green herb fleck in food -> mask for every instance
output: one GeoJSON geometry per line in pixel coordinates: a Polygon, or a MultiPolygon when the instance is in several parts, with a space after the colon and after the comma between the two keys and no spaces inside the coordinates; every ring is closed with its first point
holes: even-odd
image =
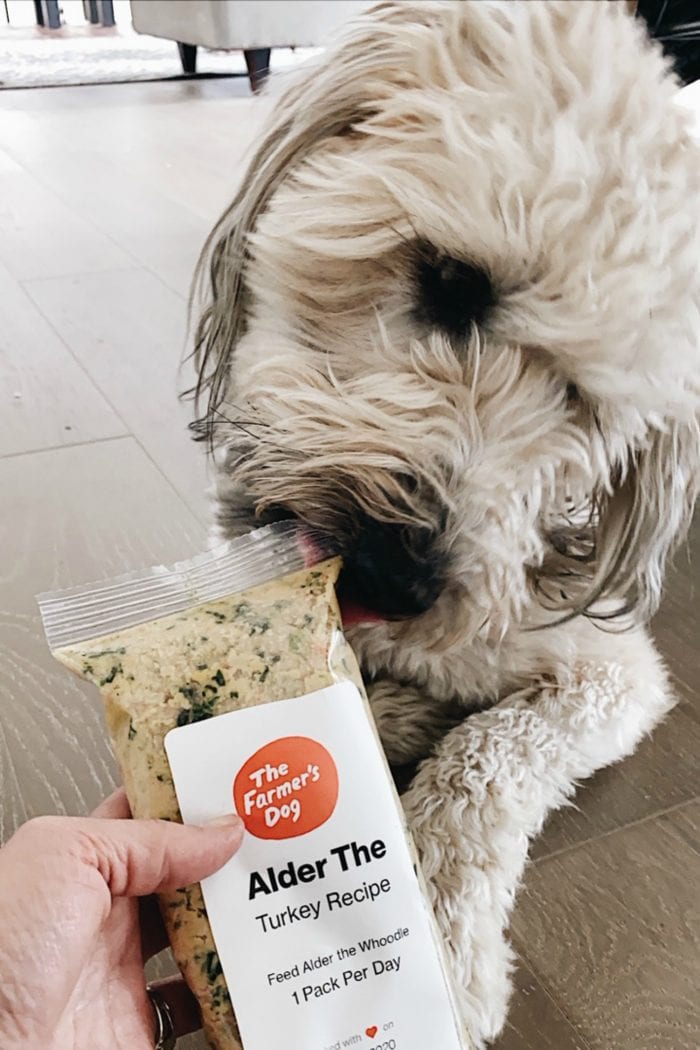
{"type": "Polygon", "coordinates": [[[199,671],[206,670],[208,666],[206,663],[199,663],[195,665],[197,670],[199,671]]]}
{"type": "Polygon", "coordinates": [[[184,686],[178,686],[178,691],[187,699],[191,701],[195,701],[197,697],[197,691],[196,686],[190,685],[184,686]]]}
{"type": "Polygon", "coordinates": [[[166,777],[162,774],[158,774],[157,773],[156,778],[159,782],[163,783],[166,781],[166,777]]]}
{"type": "Polygon", "coordinates": [[[85,662],[83,665],[83,673],[90,676],[94,675],[94,669],[91,663],[85,662]]]}
{"type": "Polygon", "coordinates": [[[227,990],[223,983],[221,981],[211,989],[211,1002],[214,1009],[220,1011],[230,1006],[231,1001],[227,990]]]}
{"type": "Polygon", "coordinates": [[[270,628],[271,625],[269,619],[263,619],[252,624],[249,632],[249,636],[253,636],[266,633],[270,628]]]}
{"type": "Polygon", "coordinates": [[[212,696],[198,696],[194,698],[191,708],[182,708],[178,714],[176,723],[178,727],[194,723],[205,720],[213,716],[216,702],[218,698],[218,693],[212,696]]]}
{"type": "Polygon", "coordinates": [[[126,647],[118,647],[116,648],[110,648],[92,652],[88,652],[84,655],[92,659],[95,659],[107,655],[126,655],[126,647]]]}
{"type": "Polygon", "coordinates": [[[268,676],[270,671],[270,667],[266,664],[261,672],[259,672],[257,676],[260,683],[264,683],[268,676]]]}
{"type": "Polygon", "coordinates": [[[222,671],[219,669],[213,677],[213,679],[218,685],[222,687],[226,684],[225,682],[225,678],[222,671]]]}
{"type": "Polygon", "coordinates": [[[109,674],[99,680],[100,687],[106,684],[112,683],[117,675],[123,672],[123,667],[121,663],[119,663],[112,666],[109,674]]]}
{"type": "Polygon", "coordinates": [[[133,740],[137,734],[137,731],[134,726],[132,721],[130,720],[129,724],[128,733],[128,739],[133,740]]]}
{"type": "Polygon", "coordinates": [[[226,618],[225,614],[217,610],[208,610],[208,609],[204,611],[216,620],[217,623],[221,623],[225,622],[226,618]]]}
{"type": "Polygon", "coordinates": [[[213,983],[222,975],[222,968],[216,952],[209,950],[206,954],[202,963],[202,969],[206,974],[209,981],[213,983]]]}

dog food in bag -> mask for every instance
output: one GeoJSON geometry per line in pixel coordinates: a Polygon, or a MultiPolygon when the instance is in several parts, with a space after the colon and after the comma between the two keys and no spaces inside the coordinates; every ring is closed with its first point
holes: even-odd
{"type": "Polygon", "coordinates": [[[175,957],[201,1008],[205,1032],[214,1050],[293,1050],[333,1050],[356,1045],[371,1050],[459,1050],[463,1044],[430,911],[421,890],[415,857],[369,710],[356,661],[343,636],[334,586],[341,566],[318,539],[287,522],[265,528],[187,562],[39,598],[48,641],[58,661],[99,687],[105,704],[107,722],[134,817],[202,823],[237,811],[247,828],[241,849],[223,869],[202,883],[161,896],[161,907],[175,957]]]}

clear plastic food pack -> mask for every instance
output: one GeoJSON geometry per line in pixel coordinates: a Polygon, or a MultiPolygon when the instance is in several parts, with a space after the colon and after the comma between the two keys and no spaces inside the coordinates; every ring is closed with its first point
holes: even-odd
{"type": "Polygon", "coordinates": [[[371,1050],[416,1050],[430,1044],[453,1050],[462,1046],[436,933],[418,879],[412,847],[370,715],[356,660],[342,632],[334,586],[341,567],[321,540],[287,523],[267,527],[186,562],[38,598],[48,641],[57,660],[101,689],[113,744],[134,816],[200,823],[237,811],[248,829],[238,855],[206,882],[162,895],[161,907],[176,960],[201,1007],[205,1031],[214,1050],[275,1050],[335,1050],[355,1042],[371,1050]]]}

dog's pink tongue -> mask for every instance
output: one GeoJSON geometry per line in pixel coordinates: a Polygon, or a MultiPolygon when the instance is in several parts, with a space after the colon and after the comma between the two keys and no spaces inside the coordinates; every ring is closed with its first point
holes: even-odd
{"type": "Polygon", "coordinates": [[[339,600],[343,625],[346,628],[362,624],[370,624],[383,622],[383,617],[377,613],[350,599],[346,601],[341,595],[339,600]]]}
{"type": "MultiPolygon", "coordinates": [[[[345,595],[341,580],[338,596],[343,626],[346,628],[362,624],[373,624],[383,622],[384,617],[353,599],[350,595],[345,595]]],[[[322,535],[309,528],[303,527],[299,529],[298,538],[308,565],[312,565],[331,553],[326,547],[328,537],[322,535]]]]}

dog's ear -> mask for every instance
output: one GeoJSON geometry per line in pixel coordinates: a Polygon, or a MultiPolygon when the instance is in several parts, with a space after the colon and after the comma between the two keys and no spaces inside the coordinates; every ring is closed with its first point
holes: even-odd
{"type": "Polygon", "coordinates": [[[197,311],[199,315],[195,330],[193,356],[197,372],[196,401],[207,393],[207,418],[210,426],[223,400],[232,355],[238,342],[245,332],[247,311],[245,277],[249,236],[279,185],[294,165],[302,160],[324,138],[341,133],[363,116],[351,98],[339,100],[334,113],[328,107],[313,121],[311,111],[304,116],[301,106],[297,112],[291,93],[284,101],[263,140],[253,156],[238,192],[209,235],[199,258],[190,297],[190,312],[197,311]]]}
{"type": "Polygon", "coordinates": [[[700,483],[700,427],[698,419],[687,422],[677,422],[651,432],[643,446],[631,452],[627,468],[620,471],[620,479],[610,492],[597,500],[597,521],[592,523],[595,536],[592,562],[593,576],[585,603],[588,610],[603,598],[625,602],[623,611],[633,611],[642,620],[648,620],[659,605],[666,561],[687,533],[700,483]]]}
{"type": "Polygon", "coordinates": [[[617,620],[631,613],[642,622],[649,620],[659,605],[666,561],[686,535],[700,486],[700,421],[696,419],[651,429],[644,443],[628,452],[625,462],[617,467],[609,485],[592,495],[588,523],[577,520],[565,528],[555,530],[550,537],[551,549],[534,578],[542,603],[553,611],[564,612],[565,620],[581,613],[598,620],[617,620]]]}
{"type": "Polygon", "coordinates": [[[199,315],[195,326],[193,358],[198,376],[194,392],[198,405],[206,394],[207,405],[205,419],[196,425],[202,435],[210,438],[226,389],[232,355],[246,328],[247,300],[245,273],[250,234],[282,181],[322,143],[357,130],[405,80],[405,42],[392,30],[397,23],[410,24],[412,31],[424,31],[440,14],[428,4],[402,2],[384,2],[358,18],[316,64],[303,72],[274,103],[274,110],[261,142],[250,161],[240,189],[211,232],[200,255],[190,297],[190,315],[199,315]]]}

